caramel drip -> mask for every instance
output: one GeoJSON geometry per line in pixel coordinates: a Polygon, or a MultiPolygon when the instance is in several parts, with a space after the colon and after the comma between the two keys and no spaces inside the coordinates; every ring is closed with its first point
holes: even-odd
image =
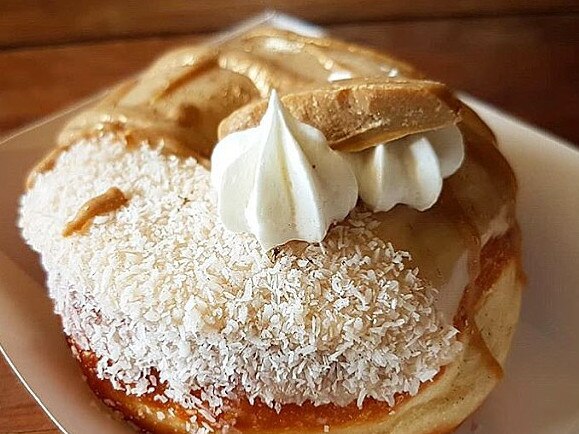
{"type": "Polygon", "coordinates": [[[485,273],[480,273],[470,285],[461,302],[460,308],[464,321],[459,327],[466,333],[471,344],[479,349],[480,354],[489,372],[497,378],[503,378],[503,369],[499,361],[495,358],[484,337],[475,318],[485,301],[489,290],[500,276],[502,270],[512,261],[517,262],[517,280],[523,283],[525,279],[521,261],[521,235],[519,226],[515,224],[508,233],[487,243],[482,249],[480,255],[481,260],[480,268],[485,273]]]}
{"type": "Polygon", "coordinates": [[[104,193],[89,200],[81,207],[73,219],[66,224],[63,230],[62,235],[66,237],[78,232],[82,232],[87,230],[90,223],[97,216],[105,214],[116,210],[127,203],[128,200],[121,190],[116,187],[111,187],[104,193]]]}

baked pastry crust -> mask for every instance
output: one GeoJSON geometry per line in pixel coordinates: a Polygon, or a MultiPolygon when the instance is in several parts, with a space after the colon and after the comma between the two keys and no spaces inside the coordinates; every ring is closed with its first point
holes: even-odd
{"type": "MultiPolygon", "coordinates": [[[[89,386],[110,406],[143,429],[158,432],[186,432],[192,414],[213,429],[246,432],[319,432],[330,426],[331,432],[370,433],[422,433],[451,431],[476,409],[501,378],[503,365],[518,316],[523,279],[520,258],[520,235],[514,214],[516,186],[513,173],[497,149],[492,131],[468,108],[455,99],[445,85],[425,80],[414,68],[376,52],[328,38],[309,38],[274,29],[259,29],[218,46],[189,47],[169,54],[136,79],[125,83],[71,123],[62,131],[57,149],[32,172],[31,187],[37,174],[51,170],[59,156],[82,138],[113,134],[129,147],[145,141],[154,146],[161,144],[164,152],[180,156],[192,156],[206,164],[217,138],[217,125],[229,115],[219,128],[219,136],[255,125],[263,113],[265,103],[259,100],[276,87],[294,116],[321,129],[336,149],[354,151],[408,134],[458,123],[467,145],[467,160],[456,174],[446,180],[439,204],[423,213],[403,207],[375,215],[381,223],[377,234],[384,240],[411,252],[417,264],[435,286],[448,276],[461,251],[468,250],[469,280],[453,322],[465,347],[459,358],[442,369],[432,382],[424,384],[417,395],[399,395],[394,406],[368,399],[360,409],[354,404],[344,407],[285,404],[279,413],[258,401],[253,405],[242,399],[214,420],[171,401],[160,403],[153,398],[165,387],[161,384],[152,392],[137,397],[116,389],[96,374],[97,356],[69,337],[70,344],[86,376],[89,386]],[[494,219],[501,214],[508,229],[486,240],[484,235],[494,219]],[[358,78],[326,84],[331,73],[345,71],[358,78]],[[297,57],[313,67],[299,74],[292,65],[297,57]],[[399,111],[388,111],[393,98],[399,111]],[[412,118],[412,108],[418,108],[418,118],[412,118]]],[[[298,243],[287,246],[289,250],[301,248],[298,243]]]]}

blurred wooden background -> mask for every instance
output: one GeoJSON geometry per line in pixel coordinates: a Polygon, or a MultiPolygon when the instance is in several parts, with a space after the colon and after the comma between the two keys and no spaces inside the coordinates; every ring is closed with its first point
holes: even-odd
{"type": "Polygon", "coordinates": [[[270,2],[259,0],[168,0],[164,1],[150,0],[0,0],[0,135],[65,106],[143,68],[158,54],[173,46],[197,41],[209,32],[224,28],[267,8],[276,8],[323,25],[337,36],[384,49],[408,61],[416,63],[424,71],[456,88],[470,93],[574,142],[579,142],[579,74],[579,0],[394,0],[382,1],[360,0],[277,0],[270,2]]]}
{"type": "MultiPolygon", "coordinates": [[[[323,25],[337,37],[374,46],[414,63],[433,77],[476,96],[575,143],[579,143],[579,0],[333,0],[278,0],[267,2],[260,0],[162,0],[0,0],[0,136],[92,94],[143,68],[162,52],[172,47],[201,40],[209,33],[223,28],[268,8],[274,8],[323,25]]],[[[4,362],[0,359],[0,433],[57,433],[56,429],[19,384],[4,362]]]]}
{"type": "Polygon", "coordinates": [[[203,1],[187,0],[124,0],[59,0],[55,1],[3,0],[0,11],[0,46],[8,47],[99,40],[122,37],[138,37],[156,35],[169,35],[218,30],[264,10],[264,8],[275,9],[321,24],[342,24],[417,19],[476,17],[503,15],[558,14],[579,11],[579,3],[575,0],[394,0],[383,1],[363,0],[276,0],[267,2],[262,0],[207,0],[203,1]]]}

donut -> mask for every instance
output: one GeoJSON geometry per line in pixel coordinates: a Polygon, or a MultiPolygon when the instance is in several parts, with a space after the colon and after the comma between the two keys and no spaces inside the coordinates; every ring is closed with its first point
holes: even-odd
{"type": "MultiPolygon", "coordinates": [[[[54,148],[31,172],[20,205],[19,227],[26,242],[39,254],[47,276],[47,287],[72,352],[93,392],[118,414],[142,430],[154,433],[450,433],[480,406],[500,380],[519,314],[524,277],[521,261],[521,235],[515,216],[517,181],[488,126],[444,85],[429,79],[412,66],[371,49],[328,38],[312,38],[265,26],[223,41],[178,49],[162,57],[137,77],[122,83],[64,127],[54,148]],[[319,140],[320,168],[306,158],[299,174],[324,174],[324,179],[278,180],[290,193],[265,188],[263,195],[246,197],[244,171],[255,168],[247,147],[265,125],[270,109],[280,126],[297,133],[290,141],[319,140]],[[240,221],[250,220],[246,206],[255,196],[270,199],[284,216],[285,197],[293,197],[292,219],[303,209],[297,181],[316,185],[314,198],[327,197],[316,221],[323,229],[321,238],[292,237],[267,244],[260,233],[231,229],[223,215],[225,209],[240,221]],[[399,158],[398,175],[388,178],[391,185],[415,178],[414,190],[398,188],[392,201],[377,200],[366,164],[377,164],[399,158]],[[450,133],[461,138],[460,152],[441,144],[450,133]],[[339,203],[352,203],[338,213],[323,214],[339,203]],[[233,182],[216,184],[215,177],[232,175],[233,182]],[[353,196],[347,199],[339,181],[352,188],[353,196]],[[277,114],[271,107],[282,107],[286,114],[277,114]],[[437,177],[425,175],[434,167],[437,177]]],[[[279,166],[302,163],[263,161],[275,178],[279,166]]],[[[291,151],[276,143],[278,154],[291,151]]],[[[304,213],[303,227],[312,224],[304,213]]]]}

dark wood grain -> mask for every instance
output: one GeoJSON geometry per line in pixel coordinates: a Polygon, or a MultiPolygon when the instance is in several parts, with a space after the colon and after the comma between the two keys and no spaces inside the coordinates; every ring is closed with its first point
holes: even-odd
{"type": "Polygon", "coordinates": [[[54,425],[36,404],[31,397],[20,383],[7,365],[3,358],[0,355],[0,433],[4,434],[7,433],[13,434],[18,433],[35,433],[33,434],[46,433],[55,434],[59,432],[54,425]]]}
{"type": "Polygon", "coordinates": [[[3,0],[0,4],[0,46],[36,45],[127,37],[176,34],[209,31],[223,28],[262,11],[266,7],[297,15],[305,19],[325,25],[348,22],[360,22],[418,18],[547,13],[556,14],[579,11],[579,3],[575,0],[436,0],[390,0],[386,1],[364,0],[269,0],[242,0],[238,1],[224,0],[201,1],[197,0],[57,0],[50,1],[36,0],[3,0]]]}
{"type": "MultiPolygon", "coordinates": [[[[579,67],[578,46],[579,15],[566,16],[454,19],[385,23],[353,24],[330,26],[332,33],[343,38],[371,45],[391,52],[417,65],[427,73],[457,89],[463,90],[574,142],[579,142],[579,98],[577,74],[579,67]]],[[[8,131],[81,99],[141,69],[164,50],[190,42],[198,41],[200,37],[167,37],[141,40],[83,44],[64,47],[0,51],[0,131],[8,131]]]]}
{"type": "MultiPolygon", "coordinates": [[[[579,84],[577,78],[579,67],[579,15],[571,15],[459,18],[377,22],[350,24],[336,24],[328,27],[334,35],[383,49],[417,65],[428,74],[579,144],[579,84]]],[[[0,135],[84,98],[140,70],[162,52],[174,46],[199,41],[202,36],[174,36],[94,43],[74,44],[58,47],[0,50],[0,135]]],[[[0,359],[0,433],[54,433],[58,432],[18,382],[4,362],[0,359]]]]}

